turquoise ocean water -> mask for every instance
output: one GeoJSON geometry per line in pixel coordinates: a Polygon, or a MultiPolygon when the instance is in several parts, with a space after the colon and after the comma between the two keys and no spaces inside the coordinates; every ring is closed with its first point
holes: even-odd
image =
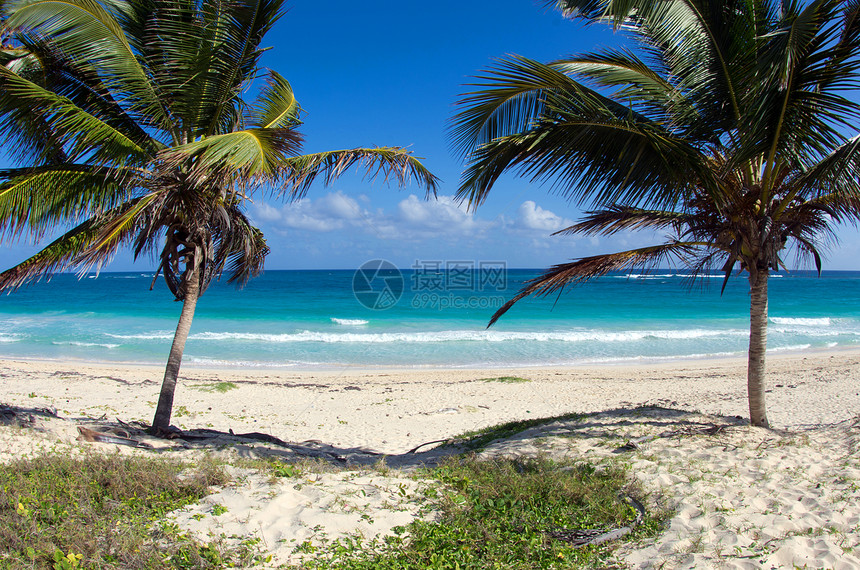
{"type": "MultiPolygon", "coordinates": [[[[224,283],[214,283],[200,300],[183,362],[202,366],[312,368],[349,365],[368,366],[506,366],[636,362],[744,354],[748,336],[748,287],[744,276],[733,278],[721,297],[719,275],[690,289],[684,274],[661,270],[648,275],[613,275],[570,289],[558,298],[522,301],[489,331],[484,327],[494,310],[538,271],[495,268],[469,270],[419,267],[401,272],[372,267],[363,271],[268,271],[240,291],[224,283]]],[[[151,274],[137,272],[83,277],[65,274],[0,297],[0,357],[144,363],[165,362],[180,309],[160,280],[150,292],[151,274]]],[[[825,272],[820,278],[808,271],[774,275],[770,282],[769,351],[791,351],[860,345],[860,272],[825,272]]]]}

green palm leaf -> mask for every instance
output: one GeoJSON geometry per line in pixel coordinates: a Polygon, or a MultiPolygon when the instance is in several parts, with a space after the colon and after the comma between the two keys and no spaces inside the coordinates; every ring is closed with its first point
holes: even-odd
{"type": "Polygon", "coordinates": [[[384,183],[392,179],[399,185],[403,185],[413,179],[425,188],[428,195],[435,195],[438,180],[423,164],[406,149],[394,147],[362,148],[315,153],[287,159],[280,182],[290,198],[295,200],[304,196],[315,181],[322,176],[324,184],[328,185],[354,166],[362,166],[366,171],[366,177],[372,179],[382,176],[384,183]]]}
{"type": "Polygon", "coordinates": [[[170,126],[171,118],[137,58],[118,20],[129,15],[122,12],[131,6],[125,3],[100,3],[93,0],[16,0],[5,3],[6,25],[10,28],[32,30],[48,40],[57,44],[71,57],[82,62],[88,62],[103,71],[102,75],[117,92],[134,93],[134,107],[135,115],[149,117],[151,122],[163,128],[170,126]]]}
{"type": "Polygon", "coordinates": [[[300,108],[290,85],[283,77],[275,72],[270,71],[266,87],[262,89],[246,118],[246,122],[249,126],[268,129],[288,128],[298,124],[298,115],[300,108]]]}
{"type": "Polygon", "coordinates": [[[115,208],[130,198],[134,172],[126,172],[86,165],[65,165],[57,167],[10,169],[0,171],[0,180],[8,180],[0,186],[0,230],[15,236],[27,232],[38,239],[50,228],[80,221],[84,216],[100,214],[106,210],[115,208]]]}
{"type": "Polygon", "coordinates": [[[225,260],[226,268],[230,276],[227,282],[234,283],[240,287],[247,283],[249,279],[262,273],[265,257],[270,252],[262,231],[252,225],[245,215],[236,208],[231,208],[227,210],[229,218],[229,231],[222,234],[215,258],[225,260]]]}
{"type": "Polygon", "coordinates": [[[0,290],[13,290],[24,284],[72,267],[78,267],[82,274],[95,265],[97,266],[106,261],[116,252],[122,241],[131,237],[129,232],[116,236],[110,247],[104,247],[96,254],[93,250],[94,246],[110,227],[116,225],[116,216],[124,217],[139,204],[131,202],[104,214],[91,218],[78,225],[50,243],[36,254],[0,274],[0,290]]]}
{"type": "Polygon", "coordinates": [[[0,130],[6,132],[8,137],[16,137],[10,130],[25,117],[37,116],[62,143],[71,161],[91,154],[95,163],[113,164],[139,160],[147,156],[146,150],[125,134],[77,106],[71,101],[22,78],[0,65],[0,130]]]}
{"type": "Polygon", "coordinates": [[[625,50],[607,50],[601,53],[586,54],[557,61],[550,65],[567,75],[587,79],[601,87],[614,89],[613,98],[642,108],[644,113],[656,120],[661,120],[668,124],[683,124],[687,121],[691,120],[696,111],[687,104],[685,96],[677,87],[651,68],[633,53],[625,50]]]}
{"type": "Polygon", "coordinates": [[[194,183],[202,183],[212,176],[224,176],[228,178],[263,179],[274,178],[278,171],[283,170],[283,165],[300,147],[301,137],[294,129],[277,129],[255,128],[212,136],[184,145],[169,148],[159,153],[159,158],[165,162],[168,168],[187,167],[194,183]]]}
{"type": "Polygon", "coordinates": [[[477,77],[482,82],[469,85],[481,89],[464,94],[457,104],[461,109],[453,119],[451,131],[454,147],[464,154],[468,154],[486,143],[501,137],[528,129],[533,122],[540,117],[544,107],[544,93],[550,90],[576,89],[567,76],[554,68],[526,58],[516,57],[509,60],[500,60],[496,67],[477,77]]]}

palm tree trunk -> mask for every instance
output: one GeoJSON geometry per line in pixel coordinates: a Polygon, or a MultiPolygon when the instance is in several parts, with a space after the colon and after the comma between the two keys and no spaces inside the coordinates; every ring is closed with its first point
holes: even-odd
{"type": "Polygon", "coordinates": [[[199,276],[200,268],[195,268],[192,273],[187,284],[186,292],[183,302],[183,306],[168,359],[160,394],[152,426],[153,432],[157,433],[168,428],[170,424],[173,403],[176,386],[185,344],[190,330],[199,294],[199,276]]]}
{"type": "Polygon", "coordinates": [[[767,340],[768,299],[768,270],[763,270],[750,277],[750,334],[748,360],[748,394],[751,426],[769,427],[766,411],[765,398],[765,359],[767,340]]]}

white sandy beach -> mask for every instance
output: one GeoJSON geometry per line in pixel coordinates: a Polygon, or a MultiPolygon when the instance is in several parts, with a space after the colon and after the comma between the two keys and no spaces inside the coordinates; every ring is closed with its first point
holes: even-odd
{"type": "MultiPolygon", "coordinates": [[[[148,439],[149,443],[189,454],[228,448],[225,453],[249,456],[311,452],[367,465],[385,456],[387,464],[405,469],[433,459],[432,445],[407,453],[422,444],[509,421],[582,414],[574,418],[548,423],[491,445],[483,454],[540,454],[625,462],[648,496],[649,508],[669,509],[674,513],[666,530],[657,538],[618,549],[618,563],[634,568],[860,568],[860,350],[770,356],[768,402],[772,431],[743,425],[747,414],[745,361],[735,359],[624,366],[487,370],[331,370],[310,372],[185,369],[175,398],[173,424],[182,429],[264,433],[288,442],[306,442],[293,449],[233,440],[226,434],[209,446],[148,439]],[[703,427],[719,426],[717,434],[675,435],[651,439],[624,455],[611,452],[629,439],[703,427]],[[520,384],[486,380],[513,375],[531,380],[520,384]],[[236,386],[222,393],[213,388],[222,381],[236,386]]],[[[290,553],[298,542],[358,531],[368,537],[408,522],[417,510],[409,498],[421,484],[406,478],[366,471],[310,475],[300,490],[249,472],[238,475],[234,484],[177,516],[181,524],[204,538],[208,533],[258,536],[277,562],[297,561],[290,553]],[[226,513],[211,515],[213,504],[226,505],[226,513]]],[[[110,444],[77,442],[77,426],[117,426],[120,422],[151,421],[162,373],[158,367],[99,365],[69,362],[0,361],[0,402],[28,421],[31,427],[0,427],[0,458],[6,460],[51,449],[72,451],[83,446],[127,453],[153,453],[110,444]],[[56,410],[56,418],[41,411],[56,410]]]]}

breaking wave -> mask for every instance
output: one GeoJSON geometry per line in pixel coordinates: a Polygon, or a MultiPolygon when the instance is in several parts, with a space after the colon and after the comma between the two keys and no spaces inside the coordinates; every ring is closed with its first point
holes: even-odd
{"type": "Polygon", "coordinates": [[[770,317],[769,319],[772,323],[780,325],[814,326],[830,326],[832,323],[831,318],[827,317],[819,318],[802,318],[780,317],[770,317]]]}
{"type": "Polygon", "coordinates": [[[350,319],[336,318],[332,317],[331,320],[334,324],[349,326],[359,326],[368,324],[369,322],[368,320],[358,319],[350,319]]]}

